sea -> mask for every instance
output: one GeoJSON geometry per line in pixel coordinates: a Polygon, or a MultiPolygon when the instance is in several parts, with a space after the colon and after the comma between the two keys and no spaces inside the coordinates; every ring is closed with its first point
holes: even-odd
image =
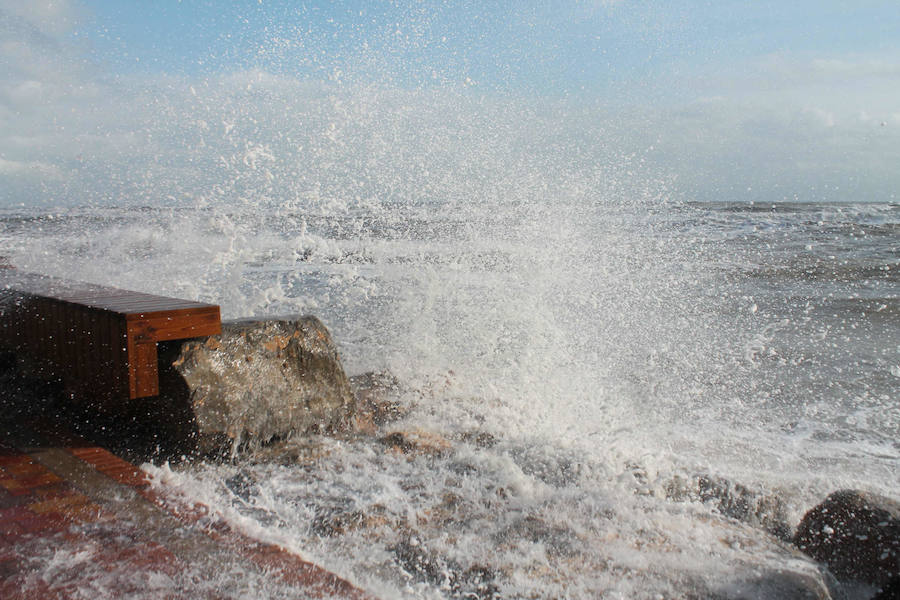
{"type": "MultiPolygon", "coordinates": [[[[149,461],[144,467],[159,493],[175,502],[203,502],[217,519],[252,537],[282,545],[382,598],[791,598],[800,582],[826,582],[831,597],[866,597],[867,590],[843,589],[787,542],[803,514],[833,491],[850,487],[900,499],[900,203],[849,196],[842,199],[735,199],[729,191],[697,197],[647,154],[619,151],[609,127],[558,126],[564,117],[511,116],[495,106],[464,111],[384,93],[370,103],[306,90],[300,100],[284,91],[250,97],[229,109],[191,108],[178,133],[177,153],[133,166],[133,178],[91,175],[63,199],[0,208],[0,244],[8,261],[21,269],[143,291],[219,303],[225,318],[314,314],[329,327],[349,375],[380,374],[400,412],[374,436],[301,438],[220,460],[149,461]],[[414,452],[399,452],[382,440],[396,431],[421,442],[414,452]],[[279,122],[266,130],[247,121],[257,109],[279,122]]],[[[223,597],[281,598],[288,594],[279,583],[223,571],[223,597]]],[[[145,583],[149,597],[199,583],[161,575],[145,583]]]]}

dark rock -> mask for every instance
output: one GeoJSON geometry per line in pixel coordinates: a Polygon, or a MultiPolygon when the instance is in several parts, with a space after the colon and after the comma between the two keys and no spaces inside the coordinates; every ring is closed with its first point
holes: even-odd
{"type": "Polygon", "coordinates": [[[377,504],[362,510],[322,507],[317,508],[310,524],[311,531],[322,537],[332,537],[358,530],[368,530],[380,527],[392,527],[396,525],[391,516],[383,505],[377,504]]]}
{"type": "Polygon", "coordinates": [[[876,586],[887,585],[889,580],[900,572],[900,503],[890,499],[854,490],[842,490],[829,495],[824,502],[807,512],[799,524],[794,542],[798,547],[813,558],[825,564],[838,579],[864,582],[876,586]]]}
{"type": "Polygon", "coordinates": [[[354,403],[349,384],[330,334],[316,317],[292,317],[266,320],[242,320],[223,323],[221,335],[181,343],[172,365],[187,386],[188,402],[195,418],[201,448],[225,439],[235,449],[244,441],[264,442],[295,433],[330,432],[351,428],[354,403]]]}
{"type": "Polygon", "coordinates": [[[460,566],[452,560],[443,558],[430,552],[416,536],[410,535],[391,548],[399,565],[415,580],[424,581],[444,587],[448,587],[452,582],[453,574],[460,570],[460,566]]]}
{"type": "Polygon", "coordinates": [[[465,568],[457,561],[443,557],[431,551],[415,536],[411,535],[391,548],[398,564],[412,579],[430,583],[447,592],[450,597],[477,600],[484,600],[500,598],[499,588],[495,582],[496,575],[492,569],[478,564],[465,568]]]}
{"type": "Polygon", "coordinates": [[[571,485],[582,477],[584,470],[583,456],[576,453],[563,454],[547,452],[546,448],[541,445],[528,445],[514,448],[510,452],[510,456],[523,473],[553,487],[565,487],[571,485]]]}
{"type": "Polygon", "coordinates": [[[459,436],[462,441],[473,444],[479,448],[486,449],[492,448],[497,445],[498,441],[495,435],[488,432],[480,431],[472,431],[470,432],[464,432],[459,436]]]}
{"type": "Polygon", "coordinates": [[[755,600],[763,598],[801,600],[831,600],[842,597],[833,578],[828,573],[818,572],[774,571],[753,579],[732,584],[716,591],[724,597],[733,600],[755,600]]]}
{"type": "Polygon", "coordinates": [[[251,502],[252,497],[257,496],[259,492],[258,488],[258,484],[255,478],[249,473],[245,471],[241,471],[224,481],[225,486],[231,491],[233,495],[246,503],[251,502]]]}
{"type": "Polygon", "coordinates": [[[499,544],[508,543],[515,545],[521,540],[526,540],[530,542],[543,544],[550,555],[570,556],[576,553],[572,543],[577,539],[573,531],[567,528],[548,523],[541,517],[530,515],[515,521],[495,537],[495,541],[499,544]]]}
{"type": "Polygon", "coordinates": [[[876,595],[871,600],[900,600],[900,572],[891,578],[887,583],[883,585],[876,595]]]}
{"type": "Polygon", "coordinates": [[[317,463],[334,452],[334,447],[329,438],[322,436],[305,436],[292,438],[250,449],[241,458],[252,464],[275,464],[308,470],[316,468],[317,463]]]}
{"type": "Polygon", "coordinates": [[[407,431],[395,431],[381,437],[378,441],[393,451],[404,454],[442,456],[449,454],[452,450],[452,445],[448,440],[436,433],[420,430],[409,430],[407,431]]]}
{"type": "Polygon", "coordinates": [[[712,506],[722,515],[762,529],[784,541],[791,541],[791,529],[787,523],[787,513],[784,503],[777,495],[753,490],[741,484],[724,478],[707,475],[699,475],[687,480],[680,478],[673,479],[666,486],[666,495],[668,499],[679,501],[699,501],[712,506]]]}

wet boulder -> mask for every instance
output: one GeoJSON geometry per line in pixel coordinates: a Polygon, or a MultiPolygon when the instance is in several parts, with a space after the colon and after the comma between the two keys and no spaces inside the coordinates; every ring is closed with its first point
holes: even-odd
{"type": "Polygon", "coordinates": [[[448,597],[475,600],[494,600],[501,597],[500,588],[496,581],[497,573],[491,568],[477,564],[466,567],[454,558],[443,556],[427,547],[424,542],[414,535],[409,535],[391,548],[396,563],[411,580],[428,583],[440,588],[448,597]]]}
{"type": "Polygon", "coordinates": [[[794,540],[795,545],[815,559],[825,564],[838,579],[863,582],[875,586],[885,586],[892,577],[900,573],[900,503],[890,499],[854,490],[842,490],[829,495],[823,502],[806,513],[799,525],[794,540]]]}
{"type": "Polygon", "coordinates": [[[445,456],[451,453],[453,449],[452,443],[438,433],[417,429],[412,430],[397,430],[389,433],[377,440],[391,451],[399,454],[416,455],[445,456]]]}
{"type": "Polygon", "coordinates": [[[194,418],[201,449],[209,449],[226,443],[235,449],[243,442],[262,442],[296,433],[321,433],[342,430],[351,426],[355,404],[348,380],[329,332],[321,321],[313,316],[258,320],[241,320],[223,323],[220,335],[180,343],[171,358],[171,366],[186,386],[185,393],[194,418]]]}
{"type": "Polygon", "coordinates": [[[713,594],[705,594],[699,597],[712,598],[719,597],[730,600],[788,599],[793,600],[835,600],[845,598],[833,576],[822,569],[775,570],[744,580],[732,582],[719,589],[713,594]]]}
{"type": "Polygon", "coordinates": [[[538,515],[529,515],[516,519],[506,528],[494,536],[495,541],[500,548],[505,544],[517,545],[523,541],[543,545],[549,555],[568,556],[574,556],[578,553],[576,547],[577,537],[575,532],[567,527],[553,523],[538,515]]]}
{"type": "Polygon", "coordinates": [[[399,401],[400,383],[392,374],[385,372],[367,372],[349,377],[349,382],[356,401],[356,409],[353,421],[354,430],[373,436],[381,426],[405,416],[406,412],[399,401]]]}
{"type": "Polygon", "coordinates": [[[778,495],[771,492],[756,490],[722,477],[703,474],[689,479],[677,477],[666,483],[665,488],[666,498],[677,501],[698,501],[713,507],[722,515],[761,529],[784,541],[791,541],[791,529],[788,523],[787,511],[784,503],[778,495]]]}

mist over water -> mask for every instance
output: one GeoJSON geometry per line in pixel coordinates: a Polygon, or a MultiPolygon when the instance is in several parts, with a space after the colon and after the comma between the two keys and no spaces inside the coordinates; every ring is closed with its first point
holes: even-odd
{"type": "MultiPolygon", "coordinates": [[[[835,489],[853,486],[898,497],[900,337],[897,249],[900,205],[883,199],[891,181],[801,198],[833,202],[796,203],[772,173],[766,205],[747,192],[746,175],[767,162],[755,154],[726,177],[741,142],[693,154],[697,136],[680,136],[703,113],[711,130],[733,121],[729,109],[623,109],[596,97],[552,98],[480,88],[448,67],[429,85],[420,84],[424,55],[405,78],[380,52],[343,52],[339,71],[323,56],[305,66],[330,72],[326,81],[259,67],[209,75],[106,76],[76,51],[36,59],[49,79],[18,91],[38,100],[17,109],[17,155],[0,164],[9,181],[0,220],[3,253],[21,269],[222,304],[224,318],[312,312],[331,328],[349,374],[386,370],[401,382],[406,427],[427,430],[454,443],[450,456],[405,458],[359,443],[324,442],[329,450],[312,465],[199,465],[150,471],[177,495],[204,501],[235,525],[318,558],[387,597],[440,597],[451,592],[403,562],[403,549],[414,539],[441,552],[449,572],[482,563],[503,573],[505,597],[591,597],[599,591],[635,598],[689,589],[695,579],[731,598],[728,586],[778,561],[746,549],[770,539],[762,530],[744,530],[721,549],[713,508],[698,503],[674,504],[661,491],[673,478],[711,472],[781,498],[792,527],[807,508],[835,489]],[[341,509],[382,515],[382,526],[331,538],[315,528],[322,516],[341,509]],[[223,483],[239,475],[256,482],[248,496],[223,483]],[[547,526],[538,534],[516,528],[538,514],[547,526]],[[727,185],[697,188],[698,170],[727,185]],[[486,432],[497,443],[483,448],[469,440],[486,432]],[[707,167],[721,149],[724,167],[707,167]]],[[[836,142],[820,153],[826,163],[843,147],[836,142]]],[[[893,130],[873,143],[874,152],[894,139],[893,130]]],[[[821,124],[800,123],[805,136],[821,124]]]]}

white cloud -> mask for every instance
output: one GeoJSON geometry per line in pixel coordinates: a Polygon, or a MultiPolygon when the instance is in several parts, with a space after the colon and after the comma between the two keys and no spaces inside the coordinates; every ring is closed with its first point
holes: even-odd
{"type": "Polygon", "coordinates": [[[56,2],[39,2],[7,0],[0,0],[0,105],[5,104],[14,111],[27,109],[31,103],[47,101],[60,94],[68,94],[86,80],[85,62],[80,50],[65,34],[75,22],[77,11],[73,3],[64,1],[56,2]]]}
{"type": "Polygon", "coordinates": [[[468,104],[439,89],[429,93],[306,81],[257,69],[196,78],[159,75],[104,76],[86,69],[79,49],[51,36],[78,13],[73,2],[31,4],[0,0],[0,17],[16,9],[16,22],[0,29],[0,201],[21,202],[12,195],[52,196],[74,202],[155,202],[162,198],[221,198],[300,197],[312,190],[321,195],[403,193],[417,169],[432,176],[416,183],[426,192],[435,181],[477,180],[506,151],[509,165],[526,159],[514,153],[525,147],[548,163],[558,159],[552,152],[586,162],[608,160],[609,148],[624,152],[654,146],[654,163],[675,173],[688,189],[723,189],[729,186],[790,194],[808,189],[815,180],[856,178],[876,191],[900,184],[900,176],[889,160],[900,146],[900,117],[894,69],[900,61],[854,57],[805,60],[774,56],[739,75],[673,82],[673,87],[694,92],[698,100],[680,105],[594,111],[581,127],[573,126],[576,107],[562,106],[552,120],[539,121],[537,104],[492,108],[490,101],[468,104]],[[856,86],[859,77],[869,77],[876,84],[856,86]],[[552,144],[540,145],[545,136],[554,138],[552,144]]]}
{"type": "Polygon", "coordinates": [[[896,168],[896,150],[900,144],[900,119],[893,122],[887,112],[836,110],[813,102],[827,102],[827,97],[791,96],[790,101],[760,103],[749,97],[729,98],[715,102],[696,102],[681,110],[660,110],[644,128],[655,132],[656,160],[670,167],[686,190],[708,199],[775,201],[786,199],[854,201],[889,199],[900,186],[900,175],[896,168]]]}
{"type": "Polygon", "coordinates": [[[810,62],[810,72],[836,78],[854,78],[879,77],[896,79],[900,80],[900,61],[894,62],[876,59],[815,59],[810,62]]]}
{"type": "Polygon", "coordinates": [[[21,107],[25,107],[39,103],[43,97],[44,85],[40,82],[32,80],[27,80],[11,87],[7,92],[7,96],[12,103],[21,107]]]}
{"type": "Polygon", "coordinates": [[[834,113],[820,108],[812,107],[808,107],[801,110],[799,114],[799,122],[806,126],[832,128],[835,126],[835,117],[834,113]]]}
{"type": "Polygon", "coordinates": [[[14,161],[5,159],[0,156],[0,175],[21,175],[47,177],[58,179],[63,177],[63,173],[61,169],[54,165],[36,161],[14,161]]]}
{"type": "Polygon", "coordinates": [[[71,0],[0,0],[0,14],[7,19],[18,18],[44,34],[55,36],[68,32],[76,25],[81,15],[80,6],[71,0]]]}

